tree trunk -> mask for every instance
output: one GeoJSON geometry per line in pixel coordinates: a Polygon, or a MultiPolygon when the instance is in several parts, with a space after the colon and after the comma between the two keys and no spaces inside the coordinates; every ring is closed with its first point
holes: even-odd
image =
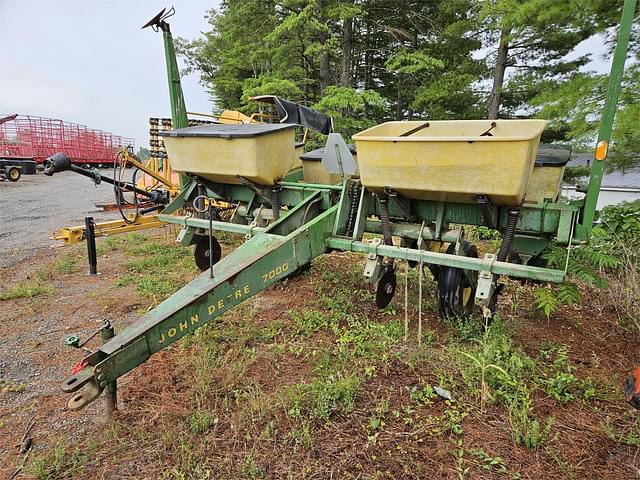
{"type": "Polygon", "coordinates": [[[353,18],[344,19],[342,50],[342,64],[340,82],[340,86],[345,87],[351,86],[351,58],[353,46],[353,18]]]}
{"type": "Polygon", "coordinates": [[[400,79],[398,79],[397,92],[396,114],[396,121],[400,121],[403,120],[402,101],[402,92],[400,79]]]}
{"type": "MultiPolygon", "coordinates": [[[[372,60],[372,56],[371,49],[367,47],[369,46],[365,40],[364,45],[364,63],[363,68],[364,82],[363,80],[364,89],[368,90],[371,89],[372,83],[372,66],[371,68],[372,60]]],[[[365,23],[365,31],[364,38],[369,40],[370,34],[369,25],[365,23]]]]}
{"type": "Polygon", "coordinates": [[[319,37],[320,44],[322,45],[322,51],[320,57],[320,85],[321,95],[325,95],[324,94],[327,88],[330,84],[330,61],[328,48],[326,44],[327,40],[327,36],[325,32],[320,32],[319,37]]]}
{"type": "MultiPolygon", "coordinates": [[[[319,65],[320,71],[319,70],[320,82],[320,91],[321,96],[325,94],[327,88],[330,84],[330,62],[329,51],[327,43],[327,35],[328,27],[326,31],[321,29],[319,33],[318,38],[321,48],[319,65]]],[[[323,26],[326,26],[326,20],[323,13],[324,2],[321,0],[317,2],[320,14],[320,18],[318,19],[323,26]]]]}
{"type": "Polygon", "coordinates": [[[488,118],[491,119],[497,119],[499,115],[503,85],[504,83],[505,72],[507,65],[509,44],[508,43],[508,37],[510,33],[510,29],[503,29],[501,33],[498,49],[496,63],[494,79],[489,105],[488,118]]]}

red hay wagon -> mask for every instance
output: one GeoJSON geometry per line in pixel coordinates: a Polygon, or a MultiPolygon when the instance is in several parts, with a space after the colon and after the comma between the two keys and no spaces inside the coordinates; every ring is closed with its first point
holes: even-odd
{"type": "Polygon", "coordinates": [[[60,120],[28,115],[0,115],[0,159],[13,160],[33,160],[40,164],[48,157],[59,152],[63,153],[69,157],[73,163],[96,165],[112,165],[118,149],[123,146],[134,147],[134,140],[99,130],[91,129],[86,126],[60,120]]]}

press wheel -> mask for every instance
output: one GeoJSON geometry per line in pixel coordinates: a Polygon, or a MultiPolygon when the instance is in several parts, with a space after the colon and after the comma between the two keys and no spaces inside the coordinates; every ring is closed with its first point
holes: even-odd
{"type": "MultiPolygon", "coordinates": [[[[437,281],[438,287],[439,315],[444,319],[453,317],[464,318],[470,317],[473,311],[477,278],[477,272],[471,270],[465,271],[460,268],[441,266],[437,281]]],[[[478,254],[476,246],[466,241],[461,241],[459,255],[467,257],[478,258],[478,254]]],[[[456,244],[452,243],[447,250],[447,254],[455,254],[456,244]]]]}
{"type": "MultiPolygon", "coordinates": [[[[205,236],[200,236],[195,245],[194,254],[194,259],[196,264],[200,271],[207,271],[210,267],[209,237],[205,236]]],[[[212,238],[213,262],[214,265],[221,259],[221,246],[215,237],[212,238]]]]}

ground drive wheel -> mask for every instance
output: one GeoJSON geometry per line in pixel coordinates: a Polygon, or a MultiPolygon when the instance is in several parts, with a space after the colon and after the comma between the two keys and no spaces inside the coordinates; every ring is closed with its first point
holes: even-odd
{"type": "MultiPolygon", "coordinates": [[[[473,271],[465,271],[459,268],[441,266],[438,277],[438,291],[439,311],[441,318],[466,318],[471,316],[474,305],[477,276],[477,272],[473,271]],[[469,276],[472,280],[470,283],[469,276]]],[[[459,255],[469,257],[478,258],[477,248],[472,244],[466,241],[462,241],[460,247],[459,255]]],[[[456,243],[452,243],[447,250],[446,254],[455,254],[456,243]]]]}
{"type": "Polygon", "coordinates": [[[9,181],[14,182],[20,179],[21,175],[21,172],[19,168],[15,166],[8,166],[10,167],[6,167],[5,172],[6,177],[9,181]]]}
{"type": "MultiPolygon", "coordinates": [[[[209,269],[210,265],[209,237],[205,236],[200,236],[195,245],[194,254],[195,262],[200,271],[205,271],[209,269]]],[[[214,265],[221,259],[221,246],[215,237],[212,238],[213,253],[212,257],[214,265]]]]}

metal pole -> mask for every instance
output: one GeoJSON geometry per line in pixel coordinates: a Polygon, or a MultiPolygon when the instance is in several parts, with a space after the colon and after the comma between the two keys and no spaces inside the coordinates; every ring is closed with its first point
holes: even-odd
{"type": "Polygon", "coordinates": [[[95,236],[95,225],[93,217],[85,217],[85,227],[87,247],[89,267],[89,275],[97,275],[97,256],[95,236]]]}
{"type": "Polygon", "coordinates": [[[134,185],[130,183],[116,181],[109,177],[101,174],[95,169],[87,169],[71,164],[69,170],[84,176],[93,180],[97,183],[101,182],[105,182],[115,186],[116,185],[126,191],[133,192],[146,197],[152,197],[151,193],[143,189],[138,188],[134,185]]]}
{"type": "MultiPolygon", "coordinates": [[[[114,381],[105,387],[105,414],[106,420],[111,420],[115,411],[117,410],[117,381],[114,381]]],[[[101,336],[104,344],[114,337],[114,329],[110,322],[106,321],[101,331],[101,336]]]]}
{"type": "MultiPolygon", "coordinates": [[[[162,22],[163,37],[168,81],[172,116],[172,128],[176,129],[188,127],[189,123],[181,84],[180,73],[175,52],[174,44],[168,23],[162,22]]],[[[181,190],[186,184],[189,178],[180,172],[179,177],[179,183],[181,190]]]]}
{"type": "Polygon", "coordinates": [[[209,270],[210,278],[214,278],[213,269],[213,207],[212,205],[213,199],[209,198],[208,201],[209,229],[209,240],[208,238],[209,244],[209,270]]]}
{"type": "Polygon", "coordinates": [[[606,100],[603,109],[596,147],[595,159],[592,165],[583,213],[582,224],[588,239],[591,231],[604,170],[604,160],[606,160],[610,140],[624,71],[624,66],[627,54],[630,34],[633,22],[636,5],[636,0],[625,0],[614,54],[609,79],[606,100]]]}

